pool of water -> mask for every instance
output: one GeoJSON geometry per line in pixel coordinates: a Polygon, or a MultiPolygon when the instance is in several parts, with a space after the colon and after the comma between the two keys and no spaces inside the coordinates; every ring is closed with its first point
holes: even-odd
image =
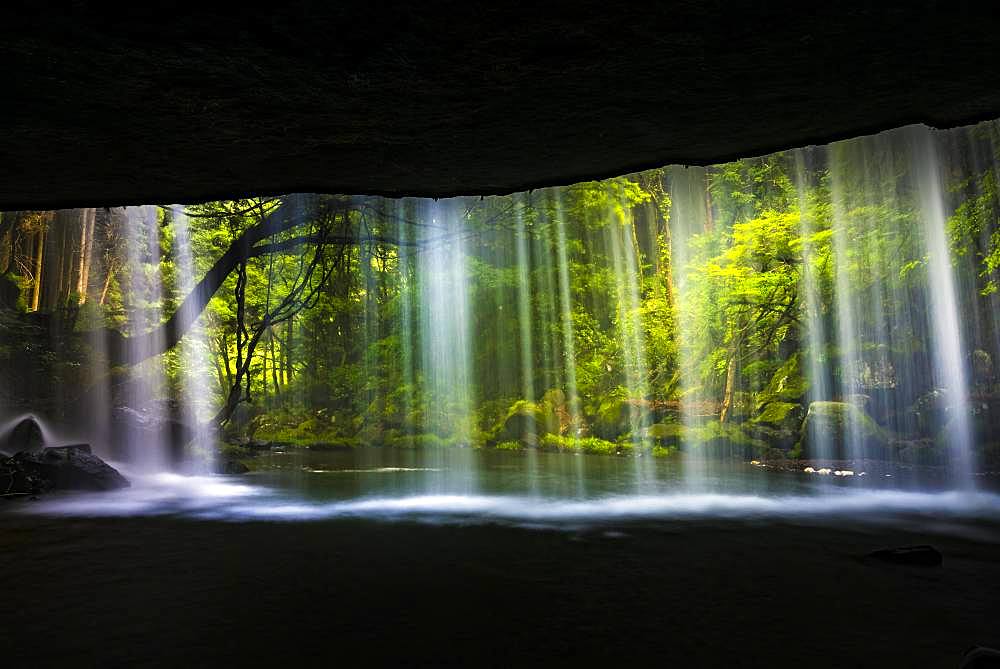
{"type": "Polygon", "coordinates": [[[223,521],[302,521],[344,518],[443,523],[502,523],[536,527],[563,528],[665,520],[718,519],[774,520],[856,526],[875,523],[906,524],[925,529],[993,536],[1000,523],[1000,495],[982,491],[923,490],[913,477],[879,475],[839,477],[773,470],[733,461],[687,466],[680,459],[640,459],[548,453],[481,451],[454,449],[431,451],[361,449],[357,451],[269,453],[258,458],[255,472],[242,476],[187,476],[174,473],[128,473],[134,485],[129,489],[112,493],[51,495],[18,508],[29,513],[77,516],[120,516],[169,515],[223,521]]]}

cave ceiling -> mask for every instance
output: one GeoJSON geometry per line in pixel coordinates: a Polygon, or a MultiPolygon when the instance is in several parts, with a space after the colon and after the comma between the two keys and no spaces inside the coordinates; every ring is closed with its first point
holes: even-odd
{"type": "Polygon", "coordinates": [[[121,9],[109,3],[10,2],[0,9],[0,63],[5,74],[5,93],[0,100],[0,210],[194,201],[295,191],[430,196],[503,193],[614,175],[667,164],[705,164],[865,134],[911,123],[949,127],[1000,116],[1000,70],[997,66],[999,24],[988,3],[780,3],[664,2],[647,6],[581,1],[481,7],[467,2],[283,2],[264,6],[152,1],[121,9]]]}

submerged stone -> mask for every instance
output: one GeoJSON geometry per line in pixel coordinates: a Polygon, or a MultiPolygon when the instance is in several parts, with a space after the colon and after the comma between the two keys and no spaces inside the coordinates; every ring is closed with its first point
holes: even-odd
{"type": "Polygon", "coordinates": [[[943,562],[943,555],[931,545],[914,545],[894,548],[885,548],[870,552],[867,557],[895,564],[918,566],[940,566],[943,562]]]}

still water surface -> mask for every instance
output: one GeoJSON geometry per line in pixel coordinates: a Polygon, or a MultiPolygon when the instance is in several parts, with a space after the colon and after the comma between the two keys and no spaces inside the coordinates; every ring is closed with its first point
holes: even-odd
{"type": "Polygon", "coordinates": [[[423,451],[370,448],[352,451],[269,453],[257,458],[255,472],[244,476],[186,476],[174,473],[147,474],[128,472],[133,488],[115,493],[54,495],[21,507],[25,512],[77,516],[172,515],[197,519],[233,521],[309,521],[343,518],[444,523],[500,523],[555,528],[635,522],[719,519],[774,520],[811,523],[832,522],[841,526],[879,523],[906,524],[933,531],[993,533],[1000,527],[1000,496],[990,492],[937,490],[902,472],[886,478],[885,474],[839,477],[775,471],[733,461],[698,465],[696,478],[680,459],[641,459],[548,453],[450,449],[423,451]]]}

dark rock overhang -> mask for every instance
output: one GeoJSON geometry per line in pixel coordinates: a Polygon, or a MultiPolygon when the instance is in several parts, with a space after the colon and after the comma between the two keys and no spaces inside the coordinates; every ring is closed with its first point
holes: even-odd
{"type": "Polygon", "coordinates": [[[587,1],[484,8],[465,2],[284,2],[266,8],[153,1],[123,9],[85,1],[52,8],[36,2],[12,2],[0,9],[0,59],[5,82],[0,111],[0,210],[186,201],[299,191],[435,196],[502,193],[613,175],[671,163],[704,164],[864,134],[915,122],[944,127],[1000,116],[999,23],[987,2],[979,6],[959,2],[813,3],[664,2],[649,6],[587,1]]]}

